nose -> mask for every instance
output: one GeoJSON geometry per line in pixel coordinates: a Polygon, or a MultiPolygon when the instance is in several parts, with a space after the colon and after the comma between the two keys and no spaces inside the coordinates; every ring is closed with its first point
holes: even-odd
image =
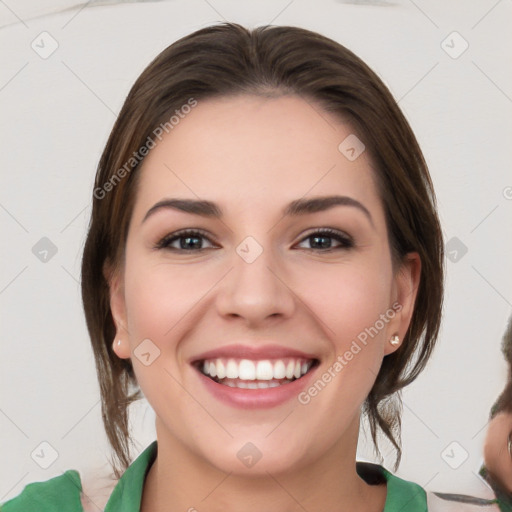
{"type": "Polygon", "coordinates": [[[278,259],[271,251],[262,247],[263,251],[253,260],[244,256],[242,252],[235,252],[232,259],[232,269],[221,282],[217,297],[217,311],[224,317],[234,317],[243,319],[247,327],[255,327],[280,318],[282,319],[291,317],[295,309],[296,300],[293,292],[286,282],[286,276],[282,265],[279,265],[278,259]]]}

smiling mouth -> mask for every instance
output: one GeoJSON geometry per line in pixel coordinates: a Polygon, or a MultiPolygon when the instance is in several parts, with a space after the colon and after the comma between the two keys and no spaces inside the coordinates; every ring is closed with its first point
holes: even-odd
{"type": "Polygon", "coordinates": [[[219,358],[196,361],[193,365],[199,372],[219,384],[235,388],[250,389],[263,389],[276,387],[288,384],[303,377],[319,364],[319,359],[305,359],[294,357],[289,358],[257,360],[226,358],[219,358]]]}

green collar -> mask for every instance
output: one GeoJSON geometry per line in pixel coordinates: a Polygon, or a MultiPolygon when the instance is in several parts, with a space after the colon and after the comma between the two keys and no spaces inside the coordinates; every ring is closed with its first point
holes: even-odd
{"type": "Polygon", "coordinates": [[[381,466],[378,466],[383,475],[387,481],[387,496],[385,504],[384,512],[392,512],[396,510],[408,510],[416,512],[427,512],[427,498],[425,490],[417,484],[400,478],[394,475],[381,466]]]}
{"type": "MultiPolygon", "coordinates": [[[[427,512],[427,503],[425,490],[417,484],[404,480],[392,474],[380,465],[361,462],[357,462],[357,468],[358,474],[369,483],[387,482],[387,495],[384,512],[393,512],[397,510],[406,510],[412,512],[427,512]]],[[[122,476],[113,491],[103,512],[139,512],[145,478],[148,471],[157,456],[157,441],[154,441],[141,453],[127,469],[122,476]]]]}
{"type": "Polygon", "coordinates": [[[140,512],[140,507],[144,483],[146,475],[155,459],[157,454],[157,441],[155,440],[136,458],[123,474],[113,491],[103,512],[140,512]]]}

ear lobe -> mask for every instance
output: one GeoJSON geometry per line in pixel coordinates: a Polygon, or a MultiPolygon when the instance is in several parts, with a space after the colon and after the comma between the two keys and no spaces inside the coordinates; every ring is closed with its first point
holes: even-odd
{"type": "Polygon", "coordinates": [[[395,300],[394,304],[401,306],[395,309],[396,315],[388,326],[387,334],[389,338],[394,335],[398,335],[400,343],[396,345],[392,345],[388,339],[384,348],[385,356],[391,353],[399,348],[407,332],[412,318],[421,276],[421,260],[418,252],[412,252],[405,255],[401,265],[395,276],[395,290],[394,294],[395,300]]]}
{"type": "Polygon", "coordinates": [[[109,287],[110,307],[112,316],[116,329],[116,340],[123,340],[121,344],[116,342],[114,344],[114,349],[119,357],[129,357],[129,348],[127,355],[124,355],[126,345],[129,339],[127,327],[127,322],[126,307],[124,291],[124,284],[122,270],[105,263],[103,269],[103,274],[107,282],[109,287]],[[120,350],[123,354],[117,352],[120,350]]]}

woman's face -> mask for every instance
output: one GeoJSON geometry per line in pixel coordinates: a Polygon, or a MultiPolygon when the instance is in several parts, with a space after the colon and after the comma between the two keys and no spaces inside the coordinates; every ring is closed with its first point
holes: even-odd
{"type": "Polygon", "coordinates": [[[131,358],[140,387],[157,415],[157,440],[226,472],[254,473],[304,467],[324,457],[355,455],[360,407],[372,387],[384,356],[397,348],[388,342],[393,335],[405,336],[413,307],[419,274],[418,255],[412,255],[399,274],[393,273],[384,212],[372,175],[370,159],[349,127],[315,105],[293,96],[270,99],[250,95],[202,101],[153,147],[144,161],[128,234],[124,266],[111,282],[111,306],[117,328],[117,356],[131,358]],[[332,201],[309,201],[330,197],[339,198],[332,201]]]}

